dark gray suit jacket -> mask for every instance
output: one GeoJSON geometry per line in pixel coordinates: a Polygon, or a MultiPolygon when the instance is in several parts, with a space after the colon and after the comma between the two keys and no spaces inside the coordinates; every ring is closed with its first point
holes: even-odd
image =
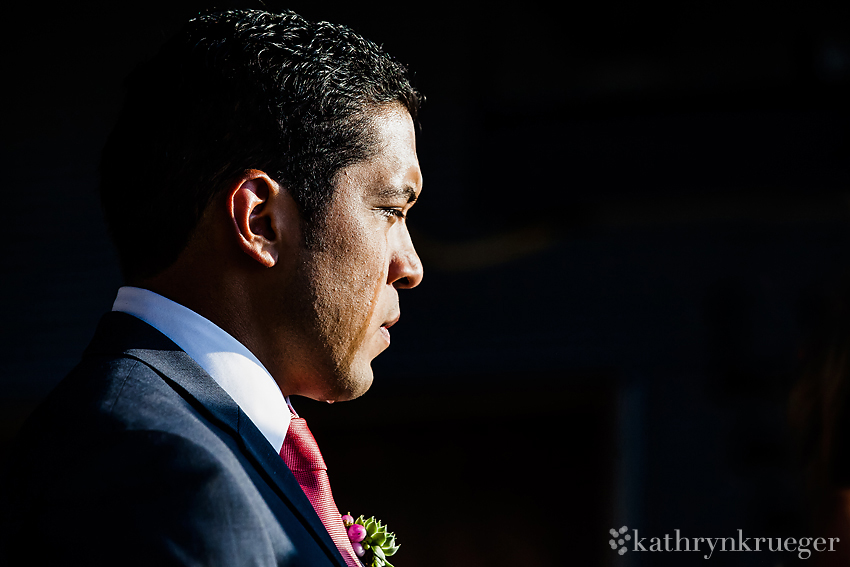
{"type": "Polygon", "coordinates": [[[80,364],[66,377],[31,417],[16,442],[0,492],[0,565],[126,565],[271,566],[345,567],[344,562],[301,488],[272,446],[238,406],[186,353],[148,324],[132,316],[115,312],[105,315],[80,364]]]}

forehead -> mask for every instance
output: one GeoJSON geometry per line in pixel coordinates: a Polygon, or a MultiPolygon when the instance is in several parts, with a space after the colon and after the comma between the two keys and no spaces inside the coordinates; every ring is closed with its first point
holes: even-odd
{"type": "Polygon", "coordinates": [[[411,116],[404,107],[398,104],[381,106],[373,115],[370,126],[370,132],[374,147],[368,158],[360,162],[348,166],[341,171],[340,184],[358,186],[366,196],[384,196],[400,190],[419,192],[422,184],[422,178],[416,153],[414,125],[411,116]]]}
{"type": "Polygon", "coordinates": [[[371,120],[372,132],[378,144],[395,144],[409,148],[415,153],[415,135],[412,118],[407,110],[401,104],[393,103],[380,106],[375,110],[371,120]]]}

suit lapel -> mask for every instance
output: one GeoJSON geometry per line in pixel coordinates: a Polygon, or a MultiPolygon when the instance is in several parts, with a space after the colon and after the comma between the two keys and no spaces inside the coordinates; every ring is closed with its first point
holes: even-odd
{"type": "Polygon", "coordinates": [[[346,567],[345,563],[327,531],[294,476],[260,431],[229,395],[187,354],[159,331],[134,316],[118,312],[110,312],[103,317],[86,354],[122,354],[140,361],[155,369],[177,392],[194,406],[200,406],[214,422],[238,439],[245,452],[271,482],[282,499],[321,544],[338,565],[346,567]]]}
{"type": "Polygon", "coordinates": [[[334,560],[342,567],[346,567],[346,564],[318,515],[297,481],[280,456],[242,410],[238,409],[237,431],[247,453],[249,453],[282,493],[291,496],[286,499],[292,506],[294,511],[308,527],[313,534],[324,546],[334,560]]]}

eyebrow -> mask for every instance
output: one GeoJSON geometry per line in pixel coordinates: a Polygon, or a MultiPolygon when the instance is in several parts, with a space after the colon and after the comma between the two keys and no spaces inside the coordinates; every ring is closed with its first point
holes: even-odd
{"type": "Polygon", "coordinates": [[[383,188],[377,192],[377,196],[383,198],[388,198],[407,197],[407,203],[413,203],[417,200],[418,196],[414,188],[410,185],[402,187],[387,187],[383,188]]]}

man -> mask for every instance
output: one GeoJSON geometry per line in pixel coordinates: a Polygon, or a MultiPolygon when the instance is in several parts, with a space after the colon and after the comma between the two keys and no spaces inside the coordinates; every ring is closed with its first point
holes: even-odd
{"type": "Polygon", "coordinates": [[[125,108],[103,153],[101,200],[126,281],[79,364],[29,420],[10,460],[15,464],[3,486],[0,564],[353,566],[357,564],[316,454],[306,447],[313,438],[287,400],[293,394],[331,402],[362,396],[372,382],[371,360],[389,346],[389,329],[399,318],[398,290],[417,286],[423,271],[406,228],[406,215],[420,193],[422,180],[415,149],[414,121],[420,100],[405,77],[405,69],[369,41],[338,25],[308,22],[295,14],[237,11],[199,16],[131,77],[125,108]]]}

